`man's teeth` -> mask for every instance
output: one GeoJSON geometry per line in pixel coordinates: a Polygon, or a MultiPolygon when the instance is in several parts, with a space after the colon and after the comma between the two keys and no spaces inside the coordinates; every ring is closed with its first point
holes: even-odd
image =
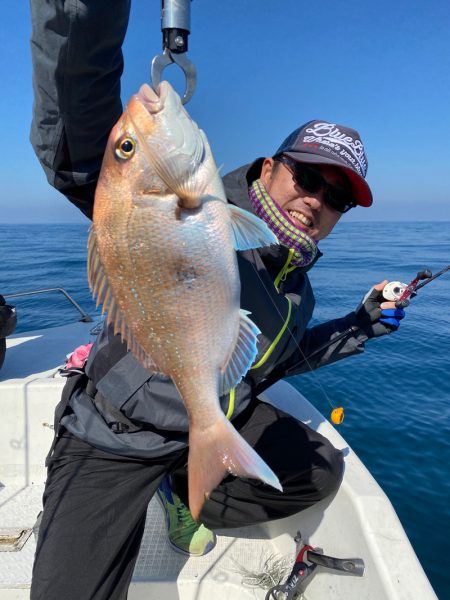
{"type": "Polygon", "coordinates": [[[293,218],[299,221],[305,225],[305,226],[310,227],[313,225],[312,221],[306,217],[306,216],[299,212],[294,210],[290,210],[289,213],[293,218]]]}

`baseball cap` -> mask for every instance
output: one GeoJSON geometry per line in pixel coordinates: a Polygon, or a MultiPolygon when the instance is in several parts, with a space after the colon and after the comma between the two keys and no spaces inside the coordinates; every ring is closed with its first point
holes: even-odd
{"type": "Polygon", "coordinates": [[[318,120],[313,120],[298,128],[287,137],[278,149],[275,154],[285,154],[300,162],[315,164],[327,164],[339,167],[344,171],[351,183],[356,204],[367,207],[372,205],[373,199],[370,188],[365,179],[368,167],[368,163],[363,144],[357,131],[353,129],[337,124],[318,120]]]}

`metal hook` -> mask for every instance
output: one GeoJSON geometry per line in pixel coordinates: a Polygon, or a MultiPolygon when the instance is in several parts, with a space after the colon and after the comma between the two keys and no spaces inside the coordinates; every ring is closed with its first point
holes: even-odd
{"type": "Polygon", "coordinates": [[[163,70],[171,64],[175,63],[181,68],[184,73],[186,80],[186,85],[185,92],[181,100],[183,104],[186,104],[192,97],[195,91],[197,78],[195,65],[181,53],[173,53],[166,47],[163,52],[163,53],[154,57],[151,64],[151,79],[153,88],[156,90],[160,83],[163,70]]]}

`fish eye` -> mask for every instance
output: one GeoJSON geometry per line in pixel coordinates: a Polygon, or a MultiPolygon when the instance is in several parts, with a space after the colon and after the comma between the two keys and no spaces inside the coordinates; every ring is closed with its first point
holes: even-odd
{"type": "Polygon", "coordinates": [[[121,159],[126,160],[132,157],[135,151],[136,144],[134,140],[130,137],[126,137],[121,139],[116,146],[115,151],[116,155],[121,159]]]}

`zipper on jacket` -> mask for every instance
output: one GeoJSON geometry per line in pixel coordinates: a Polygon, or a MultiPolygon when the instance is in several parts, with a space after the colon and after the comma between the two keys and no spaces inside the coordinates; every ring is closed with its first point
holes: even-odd
{"type": "Polygon", "coordinates": [[[288,325],[291,316],[292,310],[292,303],[290,299],[286,296],[286,300],[288,301],[288,313],[284,323],[282,327],[276,337],[272,342],[262,357],[257,363],[252,366],[250,370],[252,370],[261,367],[268,359],[277,345],[284,333],[288,325]]]}
{"type": "MultiPolygon", "coordinates": [[[[285,296],[288,302],[288,313],[285,321],[281,329],[265,353],[259,361],[252,366],[250,370],[261,367],[268,359],[279,342],[287,327],[292,313],[292,301],[286,296],[285,296]]],[[[293,249],[288,249],[288,258],[274,281],[275,288],[279,291],[279,286],[282,281],[285,281],[288,274],[297,268],[296,266],[291,264],[295,250],[293,249]]],[[[230,393],[229,404],[226,416],[227,419],[231,419],[235,406],[235,388],[231,388],[230,393]]]]}
{"type": "Polygon", "coordinates": [[[295,265],[291,265],[295,250],[291,248],[288,252],[288,256],[286,261],[279,273],[274,281],[275,288],[279,291],[279,286],[281,282],[286,280],[287,274],[297,268],[295,265]]]}
{"type": "MultiPolygon", "coordinates": [[[[249,369],[252,370],[260,367],[267,361],[277,345],[284,333],[289,323],[292,311],[292,302],[286,295],[286,299],[288,302],[288,313],[284,323],[282,327],[278,333],[276,337],[272,342],[269,347],[259,361],[249,369]]],[[[231,417],[234,411],[235,403],[235,388],[231,388],[230,393],[229,404],[226,416],[227,419],[231,419],[231,417]]]]}

